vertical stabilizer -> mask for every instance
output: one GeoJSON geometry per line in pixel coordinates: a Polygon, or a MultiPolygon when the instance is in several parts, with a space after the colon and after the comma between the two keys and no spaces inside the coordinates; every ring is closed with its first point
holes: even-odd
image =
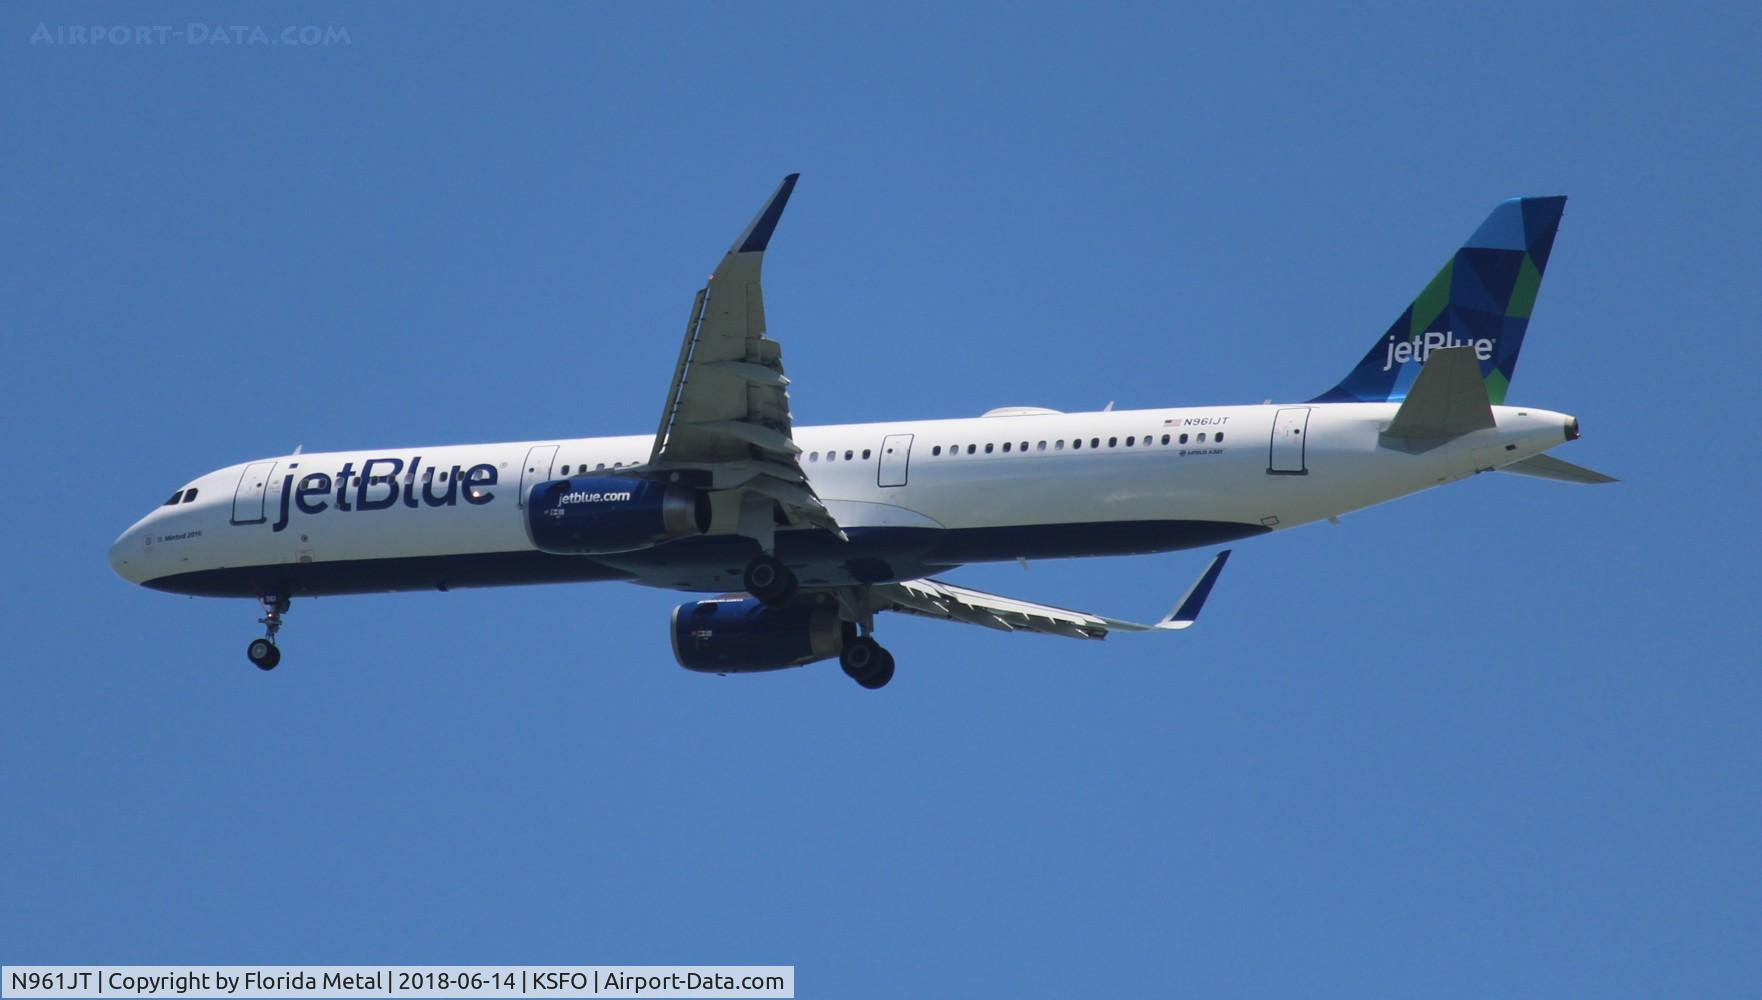
{"type": "Polygon", "coordinates": [[[1312,402],[1383,402],[1404,400],[1431,351],[1442,348],[1469,347],[1474,352],[1491,405],[1503,404],[1566,202],[1565,196],[1515,198],[1499,204],[1342,382],[1312,402]]]}

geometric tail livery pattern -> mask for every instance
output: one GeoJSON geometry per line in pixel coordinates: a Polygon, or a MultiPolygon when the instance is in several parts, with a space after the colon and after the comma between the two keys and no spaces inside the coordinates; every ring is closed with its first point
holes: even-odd
{"type": "Polygon", "coordinates": [[[1522,342],[1565,206],[1565,196],[1514,198],[1500,204],[1339,385],[1310,402],[1384,402],[1404,400],[1429,351],[1441,347],[1473,347],[1491,404],[1502,405],[1513,375],[1522,342]]]}

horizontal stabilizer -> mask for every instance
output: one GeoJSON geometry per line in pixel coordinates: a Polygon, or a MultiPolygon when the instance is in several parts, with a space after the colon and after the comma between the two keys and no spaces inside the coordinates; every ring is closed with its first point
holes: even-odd
{"type": "Polygon", "coordinates": [[[1616,478],[1546,455],[1538,455],[1503,467],[1498,470],[1558,481],[1587,484],[1602,484],[1618,482],[1616,478]]]}
{"type": "Polygon", "coordinates": [[[1383,432],[1388,437],[1424,440],[1444,440],[1496,426],[1474,346],[1435,349],[1431,352],[1389,427],[1383,432]]]}

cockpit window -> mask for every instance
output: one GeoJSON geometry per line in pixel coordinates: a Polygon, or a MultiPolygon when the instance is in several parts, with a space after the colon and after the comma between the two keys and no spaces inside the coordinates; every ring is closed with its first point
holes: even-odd
{"type": "Polygon", "coordinates": [[[176,505],[182,501],[183,491],[180,490],[173,493],[169,499],[162,504],[162,506],[176,505]]]}
{"type": "Polygon", "coordinates": [[[181,503],[189,503],[195,501],[199,491],[195,488],[190,488],[184,492],[181,503]]]}

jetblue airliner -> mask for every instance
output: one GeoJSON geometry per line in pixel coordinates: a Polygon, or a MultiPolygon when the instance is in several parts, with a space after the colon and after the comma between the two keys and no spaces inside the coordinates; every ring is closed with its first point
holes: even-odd
{"type": "Polygon", "coordinates": [[[1171,613],[1149,625],[985,594],[937,578],[964,563],[1146,553],[1214,546],[1315,522],[1494,469],[1584,484],[1614,480],[1543,453],[1580,434],[1575,417],[1504,402],[1566,198],[1519,198],[1500,203],[1339,385],[1306,402],[1071,413],[1021,405],[994,409],[977,418],[795,427],[778,342],[767,337],[760,276],[764,254],[798,178],[791,174],[732,246],[694,302],[654,434],[272,456],[213,471],[186,484],[115,540],[109,561],[123,578],[166,593],[258,599],[266,634],[248,645],[249,661],[267,671],[281,659],[276,637],[294,597],[573,581],[619,580],[716,596],[676,606],[670,628],[675,659],[686,669],[724,674],[779,669],[834,658],[860,686],[880,689],[894,676],[894,658],[874,640],[876,613],[889,610],[1000,629],[1098,640],[1115,631],[1175,631],[1194,623],[1230,551],[1220,551],[1171,613]]]}

